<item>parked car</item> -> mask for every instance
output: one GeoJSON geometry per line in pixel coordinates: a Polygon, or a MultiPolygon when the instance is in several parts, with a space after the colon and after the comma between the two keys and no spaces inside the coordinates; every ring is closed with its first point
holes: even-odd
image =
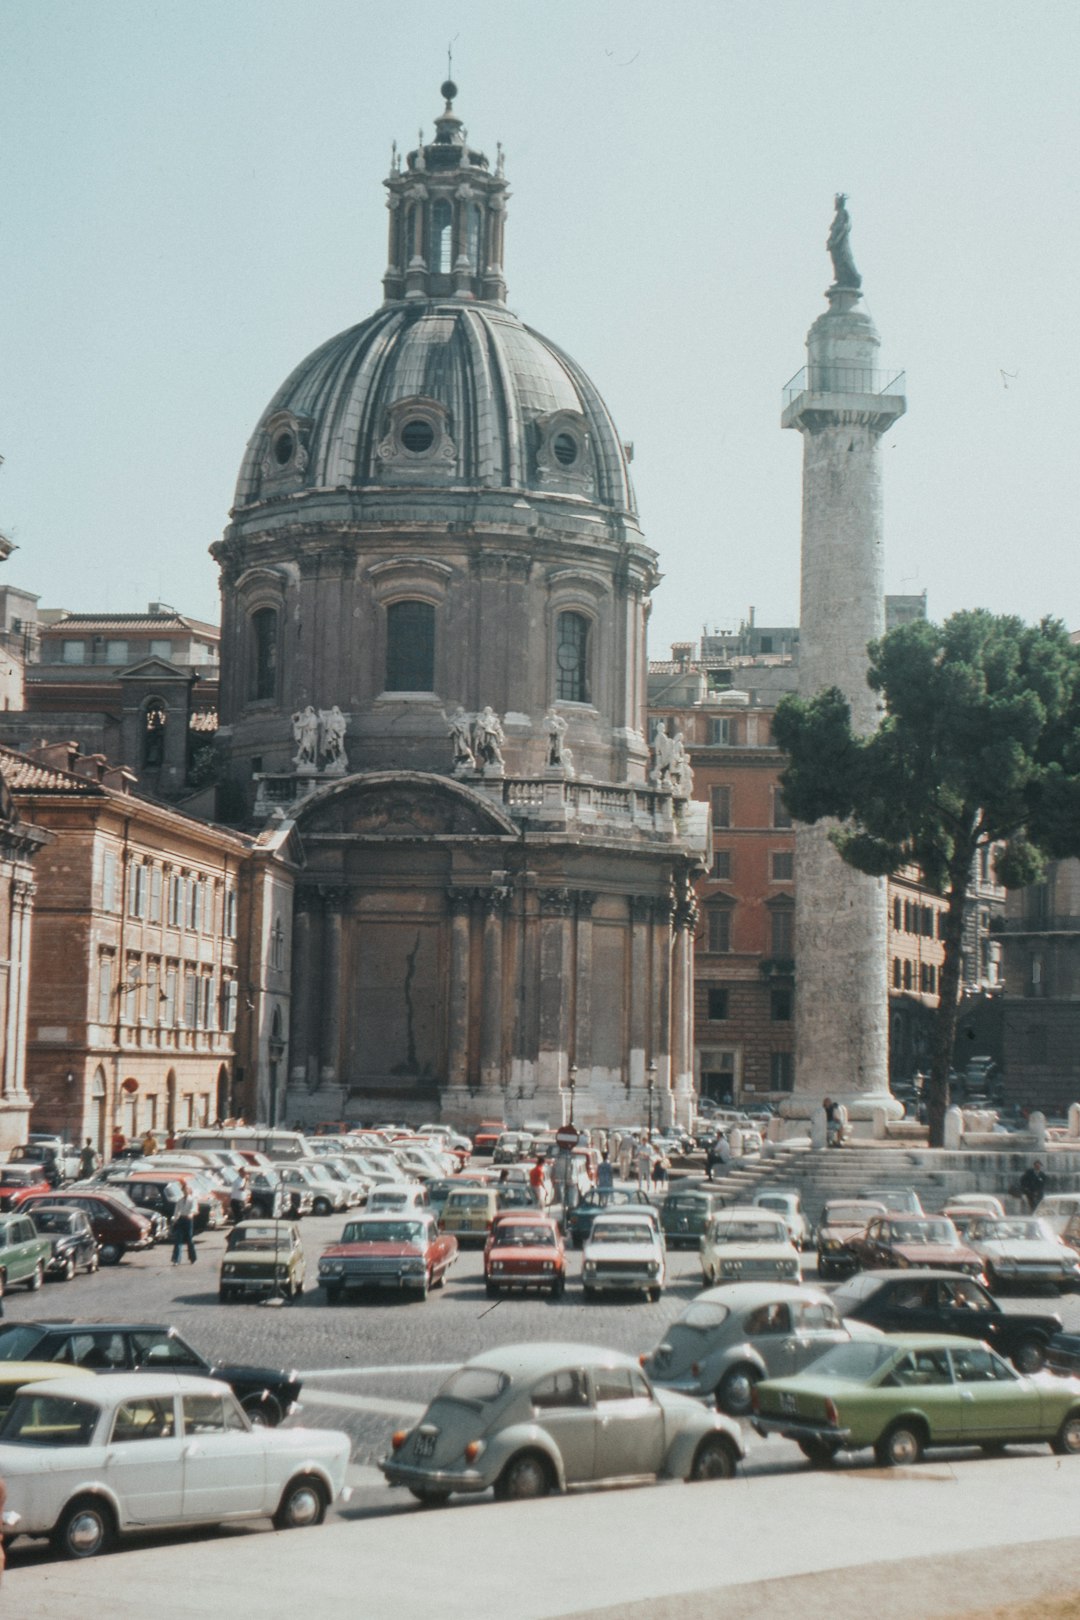
{"type": "Polygon", "coordinates": [[[12,1287],[21,1284],[33,1291],[42,1286],[52,1251],[51,1240],[46,1236],[39,1234],[29,1213],[19,1212],[0,1215],[0,1297],[12,1287]]]}
{"type": "Polygon", "coordinates": [[[483,1353],[452,1374],[414,1427],[394,1434],[391,1453],[379,1464],[390,1484],[407,1487],[421,1502],[443,1504],[454,1493],[477,1493],[492,1488],[497,1499],[533,1498],[583,1485],[647,1476],[693,1480],[731,1478],[744,1454],[739,1428],[727,1417],[675,1392],[654,1388],[633,1359],[621,1353],[572,1344],[515,1345],[483,1353]]]}
{"type": "Polygon", "coordinates": [[[79,1268],[91,1274],[99,1268],[100,1249],[85,1212],[62,1206],[43,1204],[35,1207],[31,1218],[38,1233],[49,1240],[51,1252],[46,1263],[46,1276],[71,1281],[79,1268]]]}
{"type": "MultiPolygon", "coordinates": [[[[662,1342],[641,1363],[653,1383],[704,1400],[714,1400],[718,1408],[737,1418],[750,1415],[753,1385],[763,1378],[778,1377],[797,1372],[838,1343],[847,1343],[853,1330],[843,1323],[826,1292],[793,1284],[748,1282],[727,1284],[701,1292],[666,1330],[662,1342]]],[[[855,1332],[876,1333],[856,1325],[855,1332]]]]}
{"type": "Polygon", "coordinates": [[[1049,1283],[1061,1290],[1074,1289],[1080,1282],[1080,1258],[1072,1247],[1051,1232],[1044,1222],[1034,1216],[975,1219],[967,1226],[966,1243],[982,1259],[987,1285],[995,1292],[1002,1292],[1008,1287],[1026,1287],[1033,1283],[1049,1283]]]}
{"type": "MultiPolygon", "coordinates": [[[[78,1369],[63,1365],[36,1360],[0,1362],[0,1423],[1,1425],[19,1391],[28,1384],[35,1384],[60,1378],[67,1379],[78,1377],[90,1379],[95,1375],[88,1369],[78,1369]]],[[[5,1527],[5,1539],[8,1533],[5,1527]]]]}
{"type": "Polygon", "coordinates": [[[5,1212],[21,1208],[28,1198],[37,1195],[51,1195],[57,1184],[57,1179],[49,1177],[44,1166],[36,1163],[20,1164],[8,1164],[0,1166],[0,1211],[5,1212]]]}
{"type": "Polygon", "coordinates": [[[593,1188],[578,1203],[569,1214],[566,1225],[570,1246],[581,1246],[587,1237],[593,1222],[601,1213],[626,1208],[646,1207],[656,1210],[647,1194],[641,1188],[617,1188],[605,1189],[593,1188]]]}
{"type": "Polygon", "coordinates": [[[705,1187],[685,1187],[679,1186],[668,1192],[660,1209],[661,1227],[669,1247],[686,1246],[698,1248],[711,1216],[724,1207],[725,1197],[718,1191],[711,1191],[705,1187]]]}
{"type": "Polygon", "coordinates": [[[491,1224],[484,1252],[484,1271],[486,1291],[492,1298],[512,1289],[545,1289],[555,1298],[564,1292],[566,1275],[564,1242],[557,1221],[536,1211],[498,1214],[491,1224]]]}
{"type": "Polygon", "coordinates": [[[1080,1193],[1065,1193],[1044,1197],[1039,1203],[1034,1212],[1035,1216],[1044,1221],[1051,1231],[1057,1235],[1062,1235],[1074,1215],[1080,1215],[1080,1193]]]}
{"type": "Polygon", "coordinates": [[[48,1194],[36,1194],[26,1201],[26,1212],[32,1215],[35,1208],[45,1204],[81,1209],[87,1216],[100,1247],[100,1262],[104,1265],[118,1264],[129,1250],[142,1250],[152,1247],[158,1231],[167,1232],[163,1217],[157,1216],[158,1224],[110,1189],[77,1187],[64,1189],[48,1194]]]}
{"type": "Polygon", "coordinates": [[[345,1184],[334,1176],[327,1165],[318,1159],[307,1159],[292,1167],[307,1180],[312,1192],[312,1213],[318,1217],[345,1211],[350,1206],[350,1193],[345,1184]]]}
{"type": "Polygon", "coordinates": [[[285,1207],[284,1213],[288,1218],[299,1219],[313,1212],[315,1194],[311,1179],[296,1165],[282,1163],[276,1166],[280,1181],[285,1207]]]}
{"type": "Polygon", "coordinates": [[[493,1152],[496,1144],[505,1129],[503,1122],[488,1120],[480,1123],[473,1133],[473,1152],[478,1155],[490,1156],[493,1152]]]}
{"type": "Polygon", "coordinates": [[[856,1193],[857,1200],[866,1200],[881,1203],[887,1211],[905,1212],[915,1215],[923,1214],[922,1205],[918,1195],[913,1188],[901,1186],[864,1187],[856,1193]]]}
{"type": "Polygon", "coordinates": [[[942,1214],[955,1221],[955,1213],[960,1211],[966,1214],[973,1211],[979,1211],[983,1216],[1004,1218],[1006,1211],[1000,1199],[996,1195],[974,1193],[953,1196],[948,1199],[942,1209],[942,1214]]]}
{"type": "Polygon", "coordinates": [[[1017,1374],[990,1346],[945,1335],[904,1334],[876,1342],[855,1342],[835,1347],[805,1372],[792,1378],[760,1382],[754,1391],[754,1426],[760,1434],[778,1433],[795,1441],[813,1464],[825,1464],[840,1451],[872,1447],[880,1467],[917,1464],[929,1446],[969,1446],[996,1451],[1005,1444],[1046,1442],[1059,1455],[1080,1455],[1080,1381],[1017,1374]]]}
{"type": "Polygon", "coordinates": [[[499,1193],[497,1185],[453,1187],[444,1201],[439,1223],[444,1232],[453,1233],[460,1244],[484,1244],[493,1219],[499,1207],[499,1193]]]}
{"type": "Polygon", "coordinates": [[[374,1189],[369,1197],[367,1214],[400,1214],[423,1213],[430,1209],[431,1200],[427,1187],[419,1182],[398,1182],[384,1184],[374,1189]]]}
{"type": "Polygon", "coordinates": [[[979,1255],[961,1241],[952,1223],[945,1217],[889,1213],[869,1220],[864,1232],[850,1237],[844,1245],[859,1268],[909,1267],[930,1267],[951,1269],[973,1276],[982,1276],[983,1262],[979,1255]]]}
{"type": "Polygon", "coordinates": [[[800,1196],[798,1190],[769,1187],[755,1192],[751,1200],[753,1206],[773,1211],[781,1216],[784,1221],[791,1242],[800,1250],[807,1248],[811,1240],[810,1224],[801,1207],[800,1196]]]}
{"type": "Polygon", "coordinates": [[[53,1135],[31,1134],[26,1143],[17,1145],[11,1151],[9,1162],[13,1164],[36,1165],[45,1170],[52,1184],[56,1185],[65,1180],[76,1179],[80,1173],[80,1155],[78,1149],[64,1142],[62,1138],[53,1135]]]}
{"type": "Polygon", "coordinates": [[[818,1259],[818,1274],[821,1279],[839,1275],[847,1275],[858,1268],[856,1256],[848,1245],[849,1240],[864,1232],[870,1220],[887,1212],[882,1204],[867,1200],[833,1199],[826,1203],[817,1228],[816,1242],[818,1259]]]}
{"type": "Polygon", "coordinates": [[[339,1241],[325,1249],[319,1259],[319,1279],[329,1305],[338,1304],[348,1290],[372,1287],[391,1287],[416,1291],[424,1299],[431,1288],[442,1286],[459,1250],[455,1236],[440,1231],[434,1217],[424,1211],[401,1214],[366,1214],[348,1221],[339,1241]]]}
{"type": "Polygon", "coordinates": [[[226,1303],[239,1299],[264,1297],[268,1295],[295,1298],[303,1292],[306,1272],[305,1254],[296,1223],[260,1220],[239,1221],[230,1231],[220,1269],[219,1298],[226,1303]]]}
{"type": "Polygon", "coordinates": [[[596,1218],[584,1243],[581,1274],[584,1294],[587,1301],[603,1290],[630,1290],[644,1292],[652,1302],[658,1301],[666,1281],[666,1256],[662,1236],[655,1221],[631,1208],[605,1212],[596,1218]]]}
{"type": "Polygon", "coordinates": [[[171,1326],[156,1324],[123,1324],[33,1321],[0,1322],[0,1368],[7,1361],[29,1359],[61,1362],[100,1371],[170,1372],[218,1378],[230,1385],[252,1422],[274,1426],[293,1411],[300,1394],[301,1380],[295,1371],[230,1363],[214,1364],[189,1345],[171,1326]]]}
{"type": "Polygon", "coordinates": [[[799,1253],[789,1238],[786,1224],[780,1215],[753,1206],[734,1206],[713,1217],[701,1242],[700,1257],[702,1272],[707,1286],[724,1282],[760,1280],[795,1282],[800,1280],[799,1253]]]}
{"type": "Polygon", "coordinates": [[[836,1288],[831,1298],[842,1318],[864,1322],[888,1333],[909,1331],[954,1334],[986,1341],[1023,1372],[1034,1372],[1044,1363],[1050,1338],[1061,1331],[1061,1318],[1054,1314],[1005,1312],[981,1283],[952,1271],[917,1270],[913,1271],[882,1270],[862,1272],[836,1288]]]}
{"type": "Polygon", "coordinates": [[[346,1434],[331,1430],[292,1428],[273,1431],[251,1426],[226,1383],[157,1373],[87,1381],[76,1377],[27,1386],[17,1395],[0,1430],[0,1466],[19,1533],[49,1536],[61,1556],[83,1559],[108,1550],[121,1532],[271,1517],[277,1529],[297,1528],[321,1523],[328,1505],[343,1495],[352,1442],[346,1434]]]}

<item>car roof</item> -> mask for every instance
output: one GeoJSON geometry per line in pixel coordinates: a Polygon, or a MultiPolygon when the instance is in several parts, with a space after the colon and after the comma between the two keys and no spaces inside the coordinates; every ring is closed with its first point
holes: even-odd
{"type": "Polygon", "coordinates": [[[83,1321],[76,1319],[54,1319],[18,1320],[10,1319],[0,1322],[0,1335],[11,1329],[28,1326],[51,1332],[134,1332],[179,1333],[172,1325],[156,1322],[135,1322],[83,1321]]]}
{"type": "Polygon", "coordinates": [[[756,1204],[734,1205],[717,1212],[717,1218],[724,1217],[733,1217],[743,1219],[767,1220],[771,1218],[777,1221],[781,1219],[778,1211],[770,1210],[756,1204]]]}
{"type": "MultiPolygon", "coordinates": [[[[140,1372],[136,1373],[111,1373],[106,1377],[96,1377],[94,1381],[94,1400],[102,1405],[118,1405],[129,1399],[186,1394],[230,1393],[230,1385],[218,1380],[181,1374],[140,1372]]],[[[68,1376],[26,1385],[22,1393],[46,1392],[55,1396],[83,1397],[89,1392],[84,1379],[72,1369],[68,1369],[68,1376]]]]}
{"type": "Polygon", "coordinates": [[[499,1225],[519,1223],[525,1225],[534,1226],[540,1222],[552,1226],[558,1226],[555,1218],[537,1209],[532,1212],[528,1210],[517,1209],[498,1213],[495,1218],[495,1222],[499,1225]]]}
{"type": "Polygon", "coordinates": [[[75,1368],[65,1364],[34,1360],[26,1361],[8,1361],[0,1362],[0,1384],[23,1384],[46,1380],[53,1381],[59,1378],[76,1377],[85,1374],[91,1377],[95,1376],[90,1368],[75,1368]]]}
{"type": "Polygon", "coordinates": [[[655,1216],[657,1212],[654,1206],[641,1205],[634,1208],[617,1207],[610,1210],[601,1210],[593,1224],[593,1229],[601,1223],[608,1224],[637,1224],[644,1218],[648,1221],[650,1213],[655,1216]]]}
{"type": "Polygon", "coordinates": [[[357,1221],[393,1224],[399,1224],[404,1215],[408,1220],[433,1220],[434,1216],[428,1209],[418,1209],[407,1212],[395,1211],[375,1211],[368,1213],[358,1211],[353,1213],[349,1218],[350,1223],[357,1221]]]}
{"type": "Polygon", "coordinates": [[[877,1281],[882,1283],[891,1282],[895,1283],[932,1280],[947,1280],[953,1282],[979,1282],[979,1278],[973,1278],[955,1269],[943,1267],[933,1268],[920,1266],[912,1268],[867,1268],[856,1273],[849,1281],[854,1281],[859,1278],[877,1281]]]}
{"type": "Polygon", "coordinates": [[[821,1289],[794,1283],[746,1281],[719,1285],[696,1294],[690,1303],[706,1302],[725,1306],[732,1310],[739,1310],[773,1302],[806,1301],[817,1304],[828,1302],[831,1296],[821,1289]]]}
{"type": "Polygon", "coordinates": [[[515,1377],[539,1375],[566,1365],[594,1364],[607,1367],[624,1367],[640,1370],[637,1358],[618,1351],[577,1343],[557,1342],[520,1344],[495,1348],[471,1358],[466,1366],[488,1368],[515,1377]]]}

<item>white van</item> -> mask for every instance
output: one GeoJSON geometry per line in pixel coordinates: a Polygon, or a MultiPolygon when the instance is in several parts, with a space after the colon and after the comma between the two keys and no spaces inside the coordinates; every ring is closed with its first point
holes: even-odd
{"type": "Polygon", "coordinates": [[[181,1149],[203,1151],[223,1148],[238,1151],[256,1151],[264,1154],[275,1163],[290,1163],[313,1156],[307,1139],[302,1133],[271,1128],[243,1127],[217,1129],[203,1127],[182,1130],[177,1135],[176,1146],[181,1149]]]}

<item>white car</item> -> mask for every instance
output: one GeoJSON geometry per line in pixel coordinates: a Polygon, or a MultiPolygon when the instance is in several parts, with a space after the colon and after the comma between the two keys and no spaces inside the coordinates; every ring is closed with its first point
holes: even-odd
{"type": "Polygon", "coordinates": [[[583,1248],[582,1281],[586,1298],[591,1298],[600,1290],[636,1290],[645,1292],[652,1301],[658,1300],[666,1280],[666,1258],[663,1240],[656,1223],[640,1212],[628,1208],[600,1215],[594,1221],[583,1248]]]}
{"type": "Polygon", "coordinates": [[[418,1182],[385,1183],[375,1188],[369,1196],[367,1214],[407,1214],[424,1212],[430,1208],[430,1200],[426,1187],[418,1182]]]}
{"type": "Polygon", "coordinates": [[[713,1216],[701,1241],[700,1259],[703,1277],[708,1286],[730,1282],[767,1280],[799,1283],[801,1279],[799,1253],[790,1239],[785,1221],[780,1214],[751,1205],[730,1207],[713,1216]]]}
{"type": "Polygon", "coordinates": [[[49,1536],[60,1555],[81,1559],[106,1551],[121,1533],[269,1517],[279,1530],[319,1524],[329,1504],[343,1497],[351,1442],[345,1433],[320,1429],[252,1427],[228,1385],[211,1379],[138,1373],[87,1379],[75,1376],[25,1386],[14,1399],[0,1430],[0,1474],[7,1486],[8,1535],[49,1536]]]}
{"type": "Polygon", "coordinates": [[[943,1207],[942,1214],[952,1220],[955,1211],[959,1211],[968,1216],[977,1210],[987,1217],[1004,1218],[1006,1213],[1001,1200],[994,1195],[975,1193],[951,1196],[943,1207]]]}
{"type": "Polygon", "coordinates": [[[1030,1216],[975,1219],[968,1224],[964,1240],[983,1260],[987,1284],[994,1292],[1031,1282],[1050,1283],[1061,1289],[1080,1283],[1080,1261],[1074,1249],[1052,1232],[1043,1220],[1030,1216]]]}
{"type": "Polygon", "coordinates": [[[1034,1210],[1035,1217],[1043,1221],[1055,1235],[1061,1236],[1073,1216],[1080,1213],[1080,1192],[1045,1196],[1034,1210]]]}
{"type": "Polygon", "coordinates": [[[754,1194],[752,1202],[755,1207],[766,1209],[780,1215],[784,1222],[791,1242],[799,1249],[807,1248],[811,1238],[810,1224],[800,1206],[800,1194],[794,1190],[766,1188],[754,1194]]]}

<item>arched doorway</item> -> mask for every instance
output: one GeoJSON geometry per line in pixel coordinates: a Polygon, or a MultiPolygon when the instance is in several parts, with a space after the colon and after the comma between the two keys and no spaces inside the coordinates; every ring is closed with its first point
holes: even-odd
{"type": "Polygon", "coordinates": [[[90,1107],[87,1131],[99,1156],[104,1157],[105,1149],[107,1084],[103,1068],[99,1065],[94,1074],[90,1094],[90,1107]]]}

